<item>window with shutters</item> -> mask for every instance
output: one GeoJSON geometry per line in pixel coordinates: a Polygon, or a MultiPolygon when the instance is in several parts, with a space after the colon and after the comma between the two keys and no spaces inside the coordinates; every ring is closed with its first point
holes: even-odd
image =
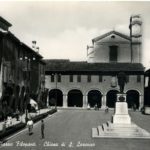
{"type": "Polygon", "coordinates": [[[77,75],[77,82],[81,82],[81,75],[77,75]]]}
{"type": "Polygon", "coordinates": [[[118,46],[110,46],[109,49],[109,61],[112,62],[117,62],[118,50],[118,46]]]}
{"type": "Polygon", "coordinates": [[[128,84],[129,80],[129,75],[126,75],[126,81],[128,84]]]}
{"type": "Polygon", "coordinates": [[[99,75],[99,82],[102,82],[102,75],[99,75]]]}
{"type": "Polygon", "coordinates": [[[57,76],[57,82],[61,82],[61,75],[59,73],[57,76]]]}
{"type": "Polygon", "coordinates": [[[91,82],[91,75],[88,75],[87,78],[87,82],[91,82]]]}
{"type": "Polygon", "coordinates": [[[73,75],[70,75],[70,82],[73,82],[73,75]]]}
{"type": "Polygon", "coordinates": [[[51,78],[51,82],[54,82],[54,75],[52,73],[51,78]]]}
{"type": "Polygon", "coordinates": [[[141,76],[139,75],[137,75],[137,82],[141,82],[141,76]]]}

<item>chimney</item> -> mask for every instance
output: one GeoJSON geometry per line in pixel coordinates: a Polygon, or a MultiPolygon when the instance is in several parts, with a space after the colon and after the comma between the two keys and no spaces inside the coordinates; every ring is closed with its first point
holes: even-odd
{"type": "Polygon", "coordinates": [[[3,18],[0,16],[0,30],[4,31],[8,31],[10,29],[8,28],[12,26],[12,24],[11,24],[3,18]]]}

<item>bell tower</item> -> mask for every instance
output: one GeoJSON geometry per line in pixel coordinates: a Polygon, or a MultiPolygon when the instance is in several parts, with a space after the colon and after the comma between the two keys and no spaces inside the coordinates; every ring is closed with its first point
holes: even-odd
{"type": "Polygon", "coordinates": [[[142,47],[141,49],[142,43],[142,20],[140,15],[132,15],[130,18],[130,23],[129,27],[130,31],[131,45],[131,62],[134,63],[141,63],[142,55],[142,47]]]}

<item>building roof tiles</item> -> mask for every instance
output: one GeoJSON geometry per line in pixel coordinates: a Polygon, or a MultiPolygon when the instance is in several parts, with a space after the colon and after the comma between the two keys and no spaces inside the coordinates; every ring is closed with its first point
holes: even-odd
{"type": "Polygon", "coordinates": [[[68,60],[45,60],[46,64],[46,71],[54,72],[56,71],[60,71],[67,72],[67,71],[71,72],[75,71],[86,72],[90,71],[97,72],[95,71],[103,72],[122,71],[144,71],[144,68],[142,64],[138,63],[88,63],[85,61],[72,62],[68,60]]]}

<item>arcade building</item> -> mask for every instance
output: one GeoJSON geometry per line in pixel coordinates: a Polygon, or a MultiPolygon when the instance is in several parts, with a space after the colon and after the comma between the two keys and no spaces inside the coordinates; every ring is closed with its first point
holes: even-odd
{"type": "Polygon", "coordinates": [[[140,15],[135,15],[130,17],[130,26],[129,24],[130,35],[128,36],[123,34],[116,31],[112,31],[105,34],[92,39],[92,46],[87,46],[87,61],[82,61],[74,62],[66,59],[53,59],[45,60],[46,64],[45,79],[45,86],[48,90],[47,105],[53,106],[56,105],[60,107],[77,107],[86,108],[89,104],[92,108],[96,105],[100,108],[104,108],[107,106],[110,108],[114,108],[116,100],[116,94],[119,92],[118,79],[117,77],[120,72],[124,72],[126,75],[126,82],[124,90],[124,93],[126,93],[126,100],[130,109],[134,104],[138,110],[144,105],[144,68],[142,64],[142,38],[141,29],[142,23],[140,15]]]}

